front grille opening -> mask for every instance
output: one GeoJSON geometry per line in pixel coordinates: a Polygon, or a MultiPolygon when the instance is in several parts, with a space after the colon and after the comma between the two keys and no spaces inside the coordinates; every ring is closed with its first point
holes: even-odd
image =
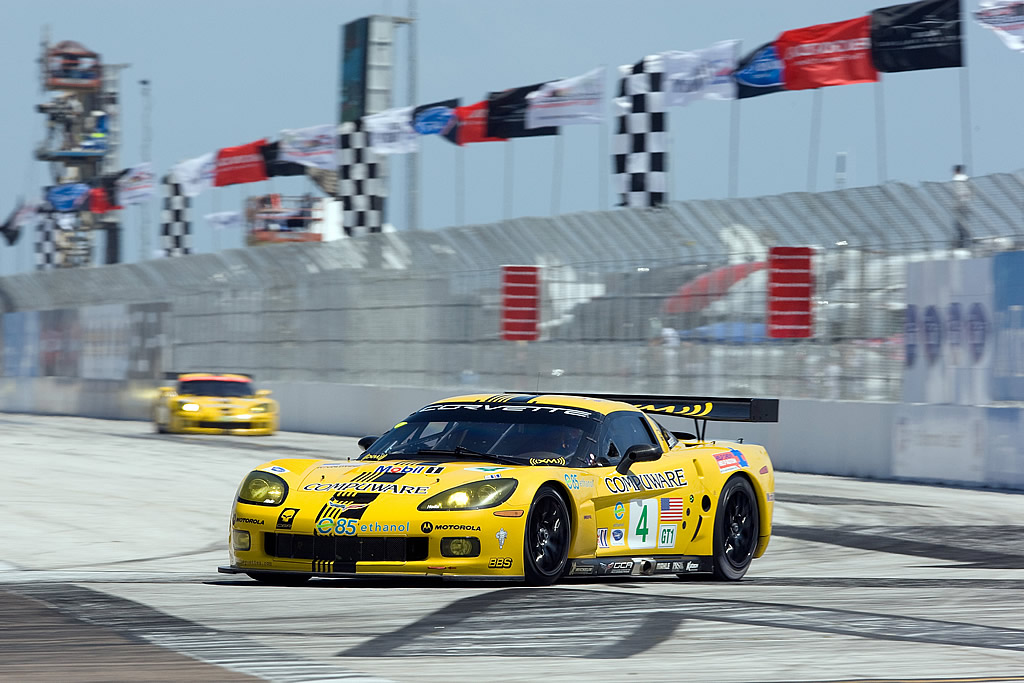
{"type": "Polygon", "coordinates": [[[428,553],[429,538],[337,536],[316,536],[299,534],[264,532],[264,552],[269,556],[273,557],[347,563],[367,561],[404,562],[426,560],[428,553]]]}

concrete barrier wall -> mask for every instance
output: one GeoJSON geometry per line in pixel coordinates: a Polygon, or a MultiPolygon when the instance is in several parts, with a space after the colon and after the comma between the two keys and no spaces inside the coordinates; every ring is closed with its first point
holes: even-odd
{"type": "MultiPolygon", "coordinates": [[[[763,443],[779,470],[843,476],[988,486],[1024,490],[1024,466],[1016,445],[1024,441],[1024,408],[1015,407],[936,406],[873,402],[781,399],[778,424],[708,423],[706,437],[763,443]]],[[[428,402],[467,392],[461,388],[437,389],[338,384],[321,382],[265,382],[281,406],[282,429],[349,436],[378,435],[428,402]]],[[[41,378],[0,378],[0,412],[76,415],[112,419],[148,420],[156,389],[153,383],[41,378]]],[[[664,418],[667,428],[692,432],[693,421],[682,418],[664,418]]]]}

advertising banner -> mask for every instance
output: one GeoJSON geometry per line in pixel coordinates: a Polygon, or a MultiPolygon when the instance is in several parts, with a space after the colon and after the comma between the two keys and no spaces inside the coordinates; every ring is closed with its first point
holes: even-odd
{"type": "Polygon", "coordinates": [[[171,175],[181,187],[184,195],[190,197],[195,197],[205,190],[213,187],[217,164],[215,154],[211,152],[200,156],[180,162],[171,168],[171,175]]]}
{"type": "Polygon", "coordinates": [[[419,106],[414,108],[412,116],[412,126],[419,135],[440,135],[454,144],[458,144],[458,132],[459,122],[456,109],[459,107],[460,99],[449,99],[419,106]]]}
{"type": "Polygon", "coordinates": [[[736,82],[733,75],[737,65],[737,54],[740,44],[740,40],[728,40],[719,42],[708,48],[692,51],[671,51],[665,53],[667,103],[671,106],[685,106],[694,101],[702,99],[729,100],[736,98],[736,82]]]}
{"type": "Polygon", "coordinates": [[[533,265],[518,266],[514,265],[502,265],[501,339],[508,341],[537,341],[540,336],[539,328],[541,303],[541,267],[533,265]]]}
{"type": "Polygon", "coordinates": [[[150,199],[155,193],[156,179],[153,171],[151,162],[145,162],[129,168],[126,173],[120,176],[116,182],[117,192],[116,203],[121,206],[144,203],[150,199]]]}
{"type": "Polygon", "coordinates": [[[974,12],[974,17],[977,22],[986,28],[993,30],[1006,46],[1013,50],[1024,51],[1024,0],[981,0],[978,10],[974,12]]]}
{"type": "Polygon", "coordinates": [[[396,154],[413,153],[419,150],[418,135],[412,126],[412,117],[413,107],[402,107],[389,109],[376,114],[364,116],[363,125],[368,136],[369,146],[376,154],[396,154]]]}
{"type": "Polygon", "coordinates": [[[910,403],[937,403],[976,405],[990,402],[992,395],[991,386],[995,353],[991,330],[993,313],[993,259],[978,259],[908,263],[905,309],[903,401],[910,403]]]}
{"type": "Polygon", "coordinates": [[[960,0],[926,0],[876,9],[871,14],[871,53],[875,68],[883,72],[897,72],[962,66],[962,53],[960,7],[960,0]]]}
{"type": "Polygon", "coordinates": [[[526,127],[531,129],[553,126],[581,124],[600,124],[604,117],[605,103],[605,69],[601,67],[576,77],[545,83],[537,90],[527,94],[526,127]]]}
{"type": "Polygon", "coordinates": [[[338,166],[337,154],[338,144],[338,137],[336,126],[329,124],[297,129],[286,129],[281,131],[276,161],[283,162],[290,162],[326,170],[336,170],[338,166]]]}
{"type": "Polygon", "coordinates": [[[47,189],[46,198],[56,212],[69,212],[78,210],[83,201],[87,198],[90,187],[84,183],[74,183],[51,186],[47,189]]]}
{"type": "Polygon", "coordinates": [[[783,32],[774,43],[783,63],[783,78],[786,90],[798,90],[866,82],[878,81],[878,73],[871,60],[870,17],[866,16],[851,20],[813,26],[783,32]]]}
{"type": "Polygon", "coordinates": [[[529,129],[526,125],[527,95],[541,88],[544,84],[540,83],[534,85],[515,88],[490,93],[488,99],[486,133],[488,137],[512,138],[556,135],[559,133],[558,128],[549,126],[529,129]]]}
{"type": "Polygon", "coordinates": [[[737,98],[743,99],[778,92],[784,90],[782,61],[778,57],[776,48],[774,43],[767,43],[757,48],[739,60],[733,75],[737,89],[737,98]]]}
{"type": "Polygon", "coordinates": [[[475,104],[455,108],[458,121],[458,144],[478,143],[492,141],[504,141],[506,138],[487,136],[488,101],[484,100],[475,104]]]}
{"type": "Polygon", "coordinates": [[[229,185],[261,181],[268,178],[263,157],[260,149],[266,142],[264,138],[253,142],[238,146],[222,148],[217,153],[214,177],[214,186],[220,187],[229,185]]]}

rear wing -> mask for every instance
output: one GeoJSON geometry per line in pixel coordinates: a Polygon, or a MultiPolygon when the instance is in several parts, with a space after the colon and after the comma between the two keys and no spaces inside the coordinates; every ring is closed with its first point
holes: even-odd
{"type": "Polygon", "coordinates": [[[222,371],[218,372],[208,371],[184,371],[180,372],[163,372],[163,379],[165,380],[177,381],[180,375],[191,374],[205,374],[213,376],[220,375],[236,375],[245,377],[254,382],[254,378],[252,374],[248,372],[242,372],[222,371]]]}

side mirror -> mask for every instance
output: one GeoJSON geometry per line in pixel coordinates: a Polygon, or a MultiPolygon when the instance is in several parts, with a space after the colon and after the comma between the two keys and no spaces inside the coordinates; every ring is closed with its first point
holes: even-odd
{"type": "Polygon", "coordinates": [[[272,391],[268,389],[261,389],[256,391],[255,396],[259,397],[263,397],[271,395],[272,391]]]}
{"type": "Polygon", "coordinates": [[[357,443],[360,449],[364,451],[370,447],[380,436],[365,436],[360,438],[357,443]]]}
{"type": "Polygon", "coordinates": [[[638,444],[630,446],[616,467],[617,472],[624,475],[628,473],[633,463],[638,462],[648,462],[658,460],[662,455],[662,450],[657,445],[643,444],[638,444]]]}

